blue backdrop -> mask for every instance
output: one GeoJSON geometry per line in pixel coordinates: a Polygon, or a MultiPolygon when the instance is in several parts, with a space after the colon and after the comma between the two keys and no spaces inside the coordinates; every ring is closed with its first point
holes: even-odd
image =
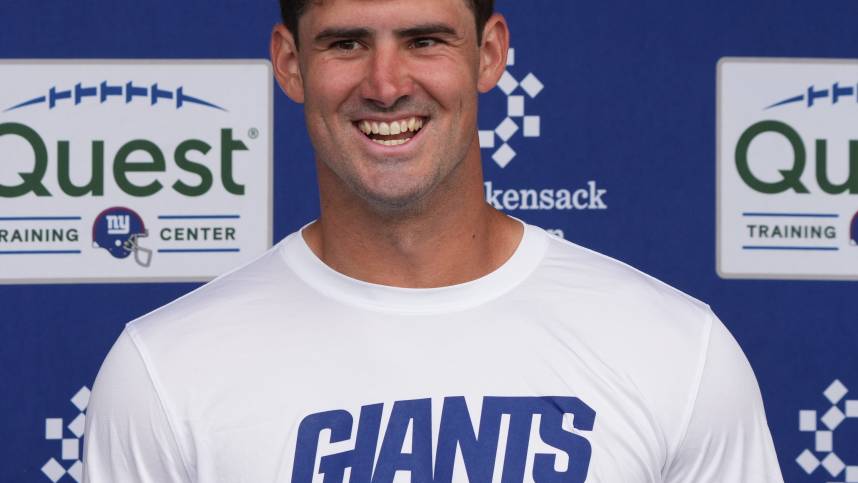
{"type": "MultiPolygon", "coordinates": [[[[715,273],[715,168],[716,62],[723,56],[858,58],[855,28],[858,6],[853,0],[775,0],[703,2],[665,1],[655,3],[611,0],[585,2],[497,0],[497,7],[509,20],[517,60],[508,70],[519,81],[532,72],[545,87],[537,97],[526,99],[526,110],[541,116],[541,137],[527,139],[519,132],[509,142],[518,155],[503,169],[491,160],[492,150],[484,150],[486,176],[498,188],[578,188],[593,180],[605,193],[607,209],[578,211],[513,211],[514,215],[546,228],[561,229],[566,238],[622,260],[712,305],[745,350],[758,377],[786,481],[833,481],[822,469],[808,476],[794,461],[805,448],[813,449],[813,434],[797,429],[800,409],[826,410],[830,405],[821,394],[836,378],[858,395],[858,328],[854,307],[858,297],[856,282],[722,280],[715,273]]],[[[68,400],[83,386],[91,386],[102,359],[126,322],[195,288],[196,284],[99,284],[91,285],[0,285],[0,482],[49,481],[40,469],[52,456],[60,461],[58,441],[45,439],[45,418],[60,417],[69,422],[78,412],[68,400]]],[[[199,0],[170,1],[82,0],[77,2],[6,0],[0,4],[0,59],[38,58],[267,58],[270,31],[280,15],[275,1],[199,0]]],[[[318,215],[313,160],[300,109],[277,90],[275,94],[274,237],[276,241],[318,215]]],[[[848,464],[858,465],[858,421],[851,419],[838,428],[835,441],[838,455],[848,464]]],[[[492,129],[504,118],[505,95],[496,89],[482,99],[480,129],[492,129]]]]}

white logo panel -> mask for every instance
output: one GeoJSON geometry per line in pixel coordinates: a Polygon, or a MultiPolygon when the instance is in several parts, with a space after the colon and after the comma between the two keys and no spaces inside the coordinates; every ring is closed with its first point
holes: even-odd
{"type": "Polygon", "coordinates": [[[0,283],[57,283],[119,281],[206,281],[255,257],[271,246],[272,88],[270,63],[262,60],[234,61],[158,61],[9,61],[0,63],[0,265],[0,283]]]}
{"type": "Polygon", "coordinates": [[[858,279],[858,122],[858,61],[786,59],[750,59],[724,58],[718,64],[717,174],[717,267],[719,275],[725,278],[834,279],[858,279]]]}

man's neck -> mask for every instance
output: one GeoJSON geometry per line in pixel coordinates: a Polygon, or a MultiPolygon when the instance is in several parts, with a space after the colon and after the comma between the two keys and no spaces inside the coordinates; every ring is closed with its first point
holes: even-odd
{"type": "Polygon", "coordinates": [[[423,288],[447,286],[477,279],[497,269],[513,254],[523,235],[523,225],[491,207],[484,201],[481,180],[475,189],[455,189],[448,193],[439,193],[430,200],[428,206],[408,215],[398,216],[383,215],[356,200],[327,203],[323,194],[322,214],[318,220],[304,230],[303,235],[311,250],[331,268],[347,276],[367,282],[398,287],[423,288]]]}

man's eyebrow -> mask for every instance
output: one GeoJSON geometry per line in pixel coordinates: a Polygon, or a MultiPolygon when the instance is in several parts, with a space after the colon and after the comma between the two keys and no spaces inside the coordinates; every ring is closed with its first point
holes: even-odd
{"type": "MultiPolygon", "coordinates": [[[[397,37],[404,38],[409,38],[434,35],[445,35],[458,37],[459,35],[455,28],[447,24],[441,23],[428,23],[395,30],[394,32],[397,37]]],[[[365,39],[372,36],[374,32],[370,29],[362,27],[331,27],[323,30],[314,37],[314,41],[319,43],[334,39],[365,39]]]]}
{"type": "Polygon", "coordinates": [[[322,42],[333,39],[340,39],[344,38],[355,39],[364,39],[372,35],[372,31],[366,28],[354,27],[332,27],[323,30],[314,37],[314,42],[322,42]]]}
{"type": "Polygon", "coordinates": [[[402,29],[395,30],[395,34],[399,37],[404,38],[408,38],[442,34],[451,36],[458,37],[458,32],[450,25],[442,23],[430,23],[426,24],[422,24],[402,29]]]}

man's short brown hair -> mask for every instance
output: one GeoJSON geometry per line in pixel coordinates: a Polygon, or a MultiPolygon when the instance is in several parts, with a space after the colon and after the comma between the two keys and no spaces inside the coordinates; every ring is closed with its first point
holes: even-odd
{"type": "MultiPolygon", "coordinates": [[[[298,21],[311,2],[319,0],[280,0],[280,6],[283,23],[295,38],[296,46],[298,45],[298,21]]],[[[493,13],[493,6],[494,0],[464,0],[474,14],[478,44],[481,44],[483,29],[486,23],[493,13]]]]}

